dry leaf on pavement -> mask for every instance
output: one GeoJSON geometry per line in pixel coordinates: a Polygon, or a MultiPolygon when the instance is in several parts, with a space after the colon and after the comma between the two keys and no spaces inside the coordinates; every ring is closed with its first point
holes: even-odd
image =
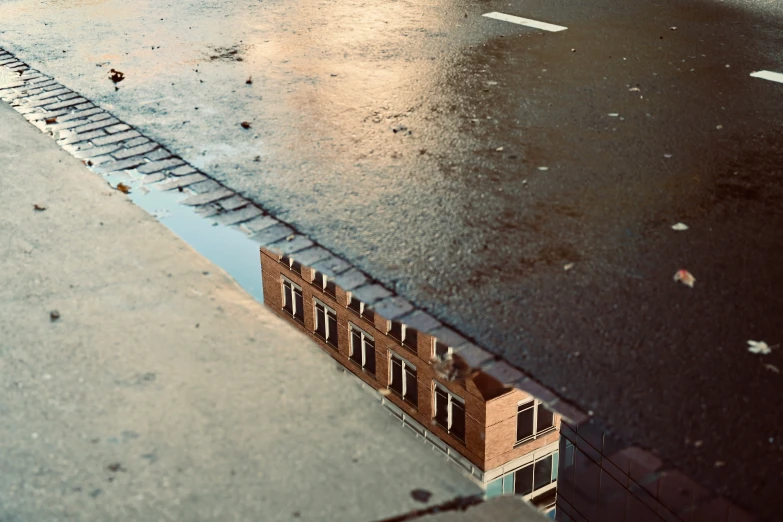
{"type": "Polygon", "coordinates": [[[44,211],[48,208],[46,206],[37,204],[34,204],[33,206],[35,211],[44,211]]]}
{"type": "Polygon", "coordinates": [[[752,353],[757,354],[765,355],[770,353],[771,349],[767,343],[763,341],[758,341],[748,340],[748,351],[752,353]]]}
{"type": "Polygon", "coordinates": [[[679,222],[678,223],[672,226],[671,228],[674,230],[679,231],[683,231],[688,230],[689,227],[683,223],[679,222]]]}
{"type": "Polygon", "coordinates": [[[673,278],[675,282],[678,281],[692,288],[694,288],[695,278],[689,271],[682,269],[677,271],[673,278]]]}
{"type": "Polygon", "coordinates": [[[116,188],[116,189],[125,194],[129,194],[131,190],[129,186],[124,184],[125,183],[119,183],[116,188]]]}

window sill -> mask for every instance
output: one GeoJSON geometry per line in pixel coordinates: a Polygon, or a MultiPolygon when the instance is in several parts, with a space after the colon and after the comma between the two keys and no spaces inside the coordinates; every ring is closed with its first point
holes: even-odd
{"type": "Polygon", "coordinates": [[[403,401],[404,404],[411,407],[416,411],[418,412],[418,404],[416,403],[411,402],[410,400],[406,398],[397,391],[389,387],[387,389],[396,397],[403,401]]]}
{"type": "Polygon", "coordinates": [[[513,448],[523,445],[538,439],[557,430],[554,426],[553,426],[526,438],[518,441],[514,444],[513,448]]]}
{"type": "Polygon", "coordinates": [[[369,324],[374,328],[375,326],[374,321],[372,320],[368,317],[364,315],[362,315],[358,312],[352,308],[346,306],[346,309],[350,311],[358,317],[362,319],[369,324]]]}

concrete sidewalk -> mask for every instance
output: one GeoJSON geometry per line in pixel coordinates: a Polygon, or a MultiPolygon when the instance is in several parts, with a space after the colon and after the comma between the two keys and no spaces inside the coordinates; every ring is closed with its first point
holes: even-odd
{"type": "Polygon", "coordinates": [[[412,499],[411,489],[431,491],[430,506],[481,491],[454,467],[404,431],[367,391],[363,390],[312,343],[251,298],[224,273],[41,134],[5,104],[0,104],[0,425],[0,521],[8,521],[309,520],[369,521],[395,516],[427,506],[412,499]]]}

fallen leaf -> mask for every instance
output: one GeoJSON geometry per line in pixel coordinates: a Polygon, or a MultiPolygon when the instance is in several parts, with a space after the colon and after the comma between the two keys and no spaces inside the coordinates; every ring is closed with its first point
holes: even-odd
{"type": "Polygon", "coordinates": [[[55,117],[49,117],[51,118],[46,118],[45,121],[46,124],[53,124],[57,122],[57,118],[55,117]]]}
{"type": "Polygon", "coordinates": [[[775,373],[779,374],[781,372],[780,371],[777,366],[767,363],[769,364],[765,364],[765,368],[775,373]]]}
{"type": "Polygon", "coordinates": [[[629,92],[639,92],[641,91],[639,87],[633,87],[629,89],[629,92]]]}
{"type": "Polygon", "coordinates": [[[114,69],[110,70],[109,78],[116,84],[124,80],[125,76],[124,73],[114,69]]]}
{"type": "Polygon", "coordinates": [[[673,230],[680,231],[684,231],[689,229],[689,227],[683,223],[679,222],[671,227],[673,230]]]}
{"type": "Polygon", "coordinates": [[[564,265],[563,268],[566,271],[570,270],[574,267],[574,263],[568,263],[564,265]]]}
{"type": "Polygon", "coordinates": [[[688,286],[694,288],[695,278],[689,271],[682,269],[677,271],[673,278],[675,282],[679,281],[688,286]]]}
{"type": "Polygon", "coordinates": [[[698,440],[694,441],[694,447],[701,447],[703,443],[702,440],[698,440]]]}
{"type": "Polygon", "coordinates": [[[540,171],[548,171],[549,169],[548,167],[544,166],[539,166],[538,169],[540,171]]]}
{"type": "Polygon", "coordinates": [[[119,191],[125,194],[129,194],[131,190],[129,186],[124,184],[125,183],[119,183],[116,188],[119,191]]]}
{"type": "Polygon", "coordinates": [[[422,489],[415,489],[411,491],[411,497],[416,501],[424,503],[428,502],[432,495],[430,491],[422,489]]]}
{"type": "Polygon", "coordinates": [[[35,211],[44,211],[48,208],[46,206],[37,204],[34,204],[33,206],[35,211]]]}
{"type": "Polygon", "coordinates": [[[504,150],[504,147],[499,147],[495,149],[496,151],[501,152],[504,150]]]}
{"type": "Polygon", "coordinates": [[[619,113],[609,113],[608,116],[611,117],[619,117],[619,113]]]}
{"type": "Polygon", "coordinates": [[[718,130],[720,130],[724,127],[721,125],[717,125],[716,128],[718,130]]]}
{"type": "Polygon", "coordinates": [[[674,31],[678,29],[677,28],[676,26],[672,26],[671,28],[670,26],[670,30],[674,31]]]}
{"type": "Polygon", "coordinates": [[[714,466],[717,468],[724,467],[726,463],[723,461],[715,461],[714,466]]]}
{"type": "Polygon", "coordinates": [[[249,85],[253,83],[252,80],[252,76],[248,78],[245,83],[249,85]]]}
{"type": "Polygon", "coordinates": [[[672,154],[668,153],[664,153],[663,157],[668,159],[672,157],[672,154]]]}
{"type": "Polygon", "coordinates": [[[242,121],[240,125],[245,129],[249,129],[251,127],[251,123],[246,121],[242,121]]]}
{"type": "Polygon", "coordinates": [[[748,340],[748,351],[752,353],[757,354],[765,355],[770,353],[771,349],[767,343],[763,341],[758,341],[748,340]]]}
{"type": "Polygon", "coordinates": [[[53,311],[50,311],[50,319],[53,323],[61,318],[59,311],[55,310],[51,310],[53,311]]]}

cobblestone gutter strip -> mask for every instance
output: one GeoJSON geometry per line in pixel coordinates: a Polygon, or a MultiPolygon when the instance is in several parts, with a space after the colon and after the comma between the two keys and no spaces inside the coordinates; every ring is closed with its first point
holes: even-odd
{"type": "Polygon", "coordinates": [[[379,284],[350,264],[312,241],[289,225],[279,221],[261,208],[208,176],[148,137],[53,79],[33,69],[0,47],[0,98],[9,104],[33,125],[56,140],[63,149],[80,160],[96,174],[106,175],[131,171],[144,175],[144,182],[162,190],[176,190],[188,194],[181,204],[195,207],[197,213],[221,224],[240,229],[261,247],[295,258],[302,265],[314,268],[354,295],[386,319],[398,321],[436,337],[454,350],[456,359],[467,366],[480,369],[506,385],[519,388],[538,398],[573,424],[579,424],[590,420],[590,416],[518,369],[478,346],[411,303],[379,284]]]}

